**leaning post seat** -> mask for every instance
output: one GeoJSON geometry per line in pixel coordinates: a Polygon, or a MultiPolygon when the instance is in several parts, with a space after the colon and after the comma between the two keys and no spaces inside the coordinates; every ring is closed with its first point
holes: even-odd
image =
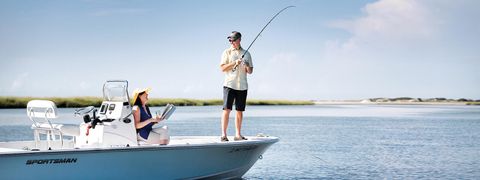
{"type": "Polygon", "coordinates": [[[34,135],[36,147],[37,148],[40,141],[40,134],[46,134],[47,148],[51,148],[51,141],[55,139],[56,134],[58,134],[63,147],[63,137],[64,135],[68,136],[72,136],[75,141],[75,136],[79,136],[80,132],[79,126],[75,125],[63,124],[55,124],[50,121],[50,119],[58,118],[58,111],[56,106],[54,102],[46,100],[30,100],[27,105],[27,115],[32,122],[33,123],[31,127],[34,131],[34,135]]]}

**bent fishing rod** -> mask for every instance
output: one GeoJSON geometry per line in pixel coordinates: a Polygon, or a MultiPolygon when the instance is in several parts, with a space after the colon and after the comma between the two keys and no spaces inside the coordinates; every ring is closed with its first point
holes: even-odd
{"type": "MultiPolygon", "coordinates": [[[[243,65],[244,63],[245,65],[245,61],[243,59],[245,55],[257,39],[266,28],[280,13],[289,8],[294,7],[296,6],[288,6],[286,7],[281,10],[271,18],[269,22],[264,26],[254,39],[248,47],[246,51],[245,51],[241,57],[243,65]]],[[[239,65],[235,65],[232,70],[232,72],[235,72],[238,66],[239,65]]]]}

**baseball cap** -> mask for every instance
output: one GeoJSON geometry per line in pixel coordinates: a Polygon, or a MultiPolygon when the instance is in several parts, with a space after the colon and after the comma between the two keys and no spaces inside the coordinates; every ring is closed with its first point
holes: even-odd
{"type": "Polygon", "coordinates": [[[231,35],[226,38],[233,41],[234,41],[241,38],[241,33],[236,31],[232,31],[231,35]]]}

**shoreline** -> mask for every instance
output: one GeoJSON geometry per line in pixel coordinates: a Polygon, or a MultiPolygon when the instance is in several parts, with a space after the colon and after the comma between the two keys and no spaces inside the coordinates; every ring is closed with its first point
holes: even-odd
{"type": "MultiPolygon", "coordinates": [[[[0,109],[17,108],[26,108],[29,101],[34,100],[49,100],[54,102],[58,108],[77,108],[91,106],[99,107],[104,99],[100,97],[87,97],[89,96],[81,97],[22,97],[4,96],[0,96],[0,109]]],[[[150,98],[148,103],[151,107],[160,106],[164,106],[170,103],[176,106],[202,106],[223,105],[223,99],[198,99],[176,98],[150,98]]],[[[259,100],[253,99],[251,100],[247,100],[247,105],[314,105],[314,101],[302,100],[259,100]]]]}
{"type": "Polygon", "coordinates": [[[316,105],[438,105],[459,106],[476,105],[480,105],[480,103],[471,103],[473,104],[466,102],[371,102],[351,101],[314,101],[315,106],[316,105]]]}
{"type": "MultiPolygon", "coordinates": [[[[392,99],[382,98],[374,98],[376,99],[354,100],[261,100],[255,99],[247,100],[247,105],[444,105],[457,106],[480,105],[480,100],[471,100],[459,99],[457,100],[441,98],[424,99],[416,98],[396,98],[392,99]]],[[[103,100],[101,97],[91,97],[87,96],[83,97],[24,97],[0,96],[0,109],[17,108],[26,108],[27,103],[31,100],[37,99],[53,101],[58,108],[76,108],[90,106],[99,107],[103,100]]],[[[198,99],[176,98],[150,98],[149,105],[153,107],[158,106],[164,106],[169,103],[178,106],[202,106],[223,105],[223,99],[198,99]]]]}

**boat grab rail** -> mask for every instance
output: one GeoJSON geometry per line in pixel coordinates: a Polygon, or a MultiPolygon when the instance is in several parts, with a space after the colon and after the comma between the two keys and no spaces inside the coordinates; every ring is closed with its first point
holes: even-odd
{"type": "Polygon", "coordinates": [[[44,100],[32,100],[28,102],[27,107],[27,115],[36,127],[41,127],[39,126],[43,123],[39,123],[35,118],[44,118],[51,128],[53,131],[54,127],[49,119],[53,119],[58,117],[57,109],[56,105],[52,101],[44,100]]]}

